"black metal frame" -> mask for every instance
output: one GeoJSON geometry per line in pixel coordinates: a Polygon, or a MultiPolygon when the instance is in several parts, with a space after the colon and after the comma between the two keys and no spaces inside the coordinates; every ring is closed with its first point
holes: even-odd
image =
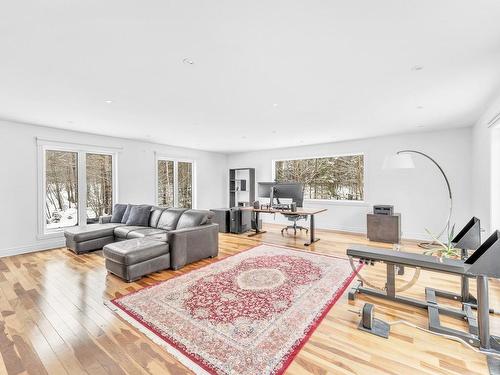
{"type": "MultiPolygon", "coordinates": [[[[315,214],[309,214],[310,218],[309,225],[309,241],[305,243],[304,242],[304,246],[309,246],[314,243],[319,241],[320,239],[315,236],[315,214]]],[[[257,225],[254,232],[249,234],[248,237],[251,237],[265,233],[267,232],[262,230],[261,231],[257,225]]],[[[261,212],[257,211],[254,211],[255,216],[255,220],[258,224],[259,220],[259,216],[261,212]]],[[[290,211],[290,212],[286,211],[285,213],[291,214],[294,212],[290,211]]]]}

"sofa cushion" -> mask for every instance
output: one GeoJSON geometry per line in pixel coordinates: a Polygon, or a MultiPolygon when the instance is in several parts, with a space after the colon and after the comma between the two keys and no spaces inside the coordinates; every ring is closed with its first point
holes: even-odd
{"type": "Polygon", "coordinates": [[[144,229],[144,227],[140,226],[128,226],[124,225],[126,226],[122,226],[115,228],[114,232],[114,236],[119,239],[126,239],[129,233],[135,230],[142,229],[144,229]]]}
{"type": "Polygon", "coordinates": [[[103,248],[103,253],[105,258],[124,265],[132,265],[169,253],[169,248],[167,243],[153,240],[146,238],[136,238],[128,240],[109,244],[103,248]]]}
{"type": "Polygon", "coordinates": [[[131,210],[134,205],[128,204],[122,218],[121,222],[122,224],[126,224],[127,221],[131,210]]]}
{"type": "Polygon", "coordinates": [[[141,228],[143,229],[134,230],[130,232],[127,234],[127,238],[142,238],[154,235],[166,234],[168,232],[166,231],[161,229],[155,228],[141,228]]]}
{"type": "Polygon", "coordinates": [[[65,237],[69,240],[77,243],[110,236],[113,236],[114,229],[123,225],[119,223],[109,223],[107,224],[92,224],[84,226],[78,227],[74,227],[66,229],[64,233],[65,237]]]}
{"type": "Polygon", "coordinates": [[[168,231],[176,229],[178,221],[181,216],[187,209],[183,208],[170,208],[163,211],[158,221],[157,228],[163,229],[168,231]]]}
{"type": "Polygon", "coordinates": [[[115,204],[113,210],[110,222],[113,223],[121,223],[123,216],[126,210],[127,206],[126,204],[115,204]]]}
{"type": "Polygon", "coordinates": [[[195,210],[191,209],[184,212],[180,218],[177,225],[176,229],[182,229],[187,228],[194,227],[207,224],[212,215],[210,211],[204,210],[195,210]]]}
{"type": "Polygon", "coordinates": [[[139,206],[133,206],[130,211],[126,224],[130,226],[134,225],[139,226],[148,226],[151,212],[151,206],[145,205],[141,205],[139,206]]]}
{"type": "Polygon", "coordinates": [[[153,206],[151,210],[150,219],[149,217],[149,222],[148,226],[154,228],[156,228],[160,217],[165,208],[162,208],[153,206]]]}

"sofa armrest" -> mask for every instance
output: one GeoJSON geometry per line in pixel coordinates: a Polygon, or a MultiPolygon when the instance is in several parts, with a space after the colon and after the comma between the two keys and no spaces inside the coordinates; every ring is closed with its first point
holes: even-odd
{"type": "Polygon", "coordinates": [[[218,256],[218,224],[207,224],[199,226],[171,231],[167,233],[167,239],[169,246],[171,264],[171,268],[178,269],[189,263],[205,258],[218,256]]]}
{"type": "Polygon", "coordinates": [[[106,224],[111,222],[111,220],[112,216],[110,215],[105,215],[107,216],[103,216],[99,217],[99,224],[106,224]]]}

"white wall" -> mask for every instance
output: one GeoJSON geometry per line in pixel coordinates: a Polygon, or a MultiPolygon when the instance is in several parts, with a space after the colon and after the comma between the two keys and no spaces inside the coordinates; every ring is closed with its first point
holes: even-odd
{"type": "Polygon", "coordinates": [[[0,256],[26,251],[30,251],[54,247],[62,245],[62,239],[41,240],[37,238],[37,156],[36,137],[57,141],[79,143],[105,147],[118,147],[122,148],[118,153],[118,202],[155,204],[155,152],[174,157],[192,159],[196,161],[196,172],[197,208],[213,208],[227,205],[227,155],[110,137],[101,136],[5,121],[0,121],[0,207],[2,211],[0,218],[0,256]]]}
{"type": "Polygon", "coordinates": [[[500,112],[500,94],[488,107],[473,128],[473,166],[472,175],[474,183],[473,186],[473,214],[481,219],[481,226],[488,235],[494,229],[499,229],[500,222],[497,222],[493,225],[492,221],[494,200],[497,205],[500,200],[497,200],[499,191],[493,188],[493,184],[496,184],[496,174],[500,165],[497,163],[493,163],[494,158],[493,147],[493,129],[488,129],[488,123],[496,114],[500,112]]]}
{"type": "Polygon", "coordinates": [[[491,230],[500,230],[500,123],[498,127],[492,130],[492,146],[491,153],[492,151],[491,166],[491,230]]]}
{"type": "MultiPolygon", "coordinates": [[[[472,191],[470,174],[472,165],[471,156],[472,151],[471,128],[465,128],[435,132],[427,132],[374,138],[362,140],[236,154],[228,155],[229,168],[248,167],[256,167],[256,181],[272,181],[272,163],[273,159],[324,156],[357,153],[363,153],[365,157],[365,203],[322,203],[305,202],[304,207],[327,207],[328,211],[317,216],[317,227],[322,228],[360,232],[366,232],[366,213],[370,212],[373,204],[394,204],[396,212],[402,213],[402,228],[404,237],[417,239],[428,238],[423,228],[428,228],[435,233],[440,232],[447,218],[448,197],[445,183],[437,168],[426,159],[418,156],[414,158],[417,169],[407,170],[382,170],[383,161],[386,155],[404,149],[412,149],[424,152],[435,158],[442,166],[450,180],[454,196],[454,212],[452,220],[459,227],[467,222],[472,215],[471,202],[472,191]]],[[[262,215],[264,220],[273,221],[272,215],[262,215]]]]}

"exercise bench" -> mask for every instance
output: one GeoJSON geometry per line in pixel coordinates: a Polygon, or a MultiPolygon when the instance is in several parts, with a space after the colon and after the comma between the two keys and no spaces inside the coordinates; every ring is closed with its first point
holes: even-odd
{"type": "MultiPolygon", "coordinates": [[[[353,260],[358,259],[361,263],[369,265],[379,262],[387,264],[386,286],[380,290],[364,286],[364,279],[358,274],[359,280],[349,293],[349,299],[354,300],[357,294],[361,293],[421,308],[428,310],[429,330],[439,333],[457,337],[482,350],[500,354],[500,345],[498,337],[490,335],[489,322],[488,278],[500,278],[500,231],[495,231],[468,259],[441,259],[437,257],[359,245],[349,247],[346,252],[354,268],[353,260]],[[426,288],[426,300],[420,300],[398,295],[396,290],[395,279],[396,271],[403,267],[416,268],[417,279],[420,270],[456,275],[462,279],[462,291],[460,295],[431,288],[426,288]],[[445,327],[440,324],[440,314],[464,320],[468,323],[468,332],[445,327]],[[437,295],[461,300],[463,308],[457,309],[439,305],[436,299],[437,295]],[[471,297],[468,288],[468,278],[476,278],[477,286],[477,297],[471,297]],[[472,311],[477,308],[477,315],[472,311]]],[[[413,285],[415,281],[415,276],[409,284],[413,285]]],[[[478,223],[474,220],[467,225],[478,223]]],[[[468,232],[468,229],[462,235],[468,232]]]]}

